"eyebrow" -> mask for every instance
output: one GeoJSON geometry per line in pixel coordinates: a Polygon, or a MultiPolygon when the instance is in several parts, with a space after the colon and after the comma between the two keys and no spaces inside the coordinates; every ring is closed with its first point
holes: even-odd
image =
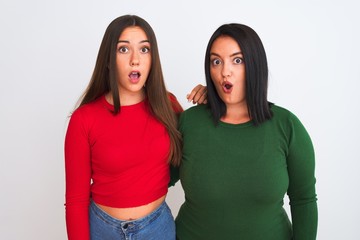
{"type": "MultiPolygon", "coordinates": [[[[230,55],[230,57],[232,57],[240,54],[241,56],[242,54],[242,52],[240,51],[238,52],[236,52],[230,55]]],[[[210,53],[210,55],[214,55],[218,57],[220,57],[220,55],[216,53],[210,53]]]]}
{"type": "MultiPolygon", "coordinates": [[[[118,43],[130,43],[130,41],[126,40],[118,40],[117,44],[118,43]]],[[[146,43],[144,42],[150,43],[150,41],[148,40],[143,40],[138,43],[146,43]]]]}

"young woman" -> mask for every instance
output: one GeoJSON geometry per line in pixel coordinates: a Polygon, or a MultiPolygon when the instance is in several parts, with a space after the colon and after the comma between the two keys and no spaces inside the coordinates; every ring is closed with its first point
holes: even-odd
{"type": "MultiPolygon", "coordinates": [[[[175,97],[166,90],[163,77],[155,34],[149,24],[138,16],[126,15],[113,20],[106,30],[99,51],[93,75],[79,106],[72,115],[68,127],[65,140],[66,202],[66,219],[68,238],[72,240],[87,239],[167,239],[175,239],[175,224],[170,210],[165,201],[169,180],[169,164],[178,165],[181,157],[181,136],[177,129],[177,115],[182,109],[175,97]]],[[[189,96],[189,100],[203,102],[205,87],[198,85],[189,96]]]]}
{"type": "Polygon", "coordinates": [[[181,240],[218,239],[283,240],[316,240],[317,224],[317,210],[314,169],[315,164],[313,145],[307,132],[296,116],[289,111],[268,102],[267,97],[268,73],[266,55],[261,40],[253,29],[241,24],[225,24],[216,30],[209,41],[205,58],[205,68],[209,105],[194,106],[181,114],[179,126],[183,137],[183,154],[180,170],[180,178],[185,194],[185,202],[181,207],[176,220],[177,239],[181,240]],[[283,200],[285,192],[290,197],[291,222],[283,207],[283,200]]]}

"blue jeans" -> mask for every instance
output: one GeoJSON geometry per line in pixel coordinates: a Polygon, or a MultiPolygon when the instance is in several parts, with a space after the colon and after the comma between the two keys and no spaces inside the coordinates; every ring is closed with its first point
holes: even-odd
{"type": "Polygon", "coordinates": [[[145,217],[136,220],[126,221],[120,220],[112,217],[102,210],[92,201],[89,207],[90,231],[91,240],[114,240],[112,239],[121,240],[175,240],[175,223],[171,211],[165,201],[154,211],[145,217]]]}

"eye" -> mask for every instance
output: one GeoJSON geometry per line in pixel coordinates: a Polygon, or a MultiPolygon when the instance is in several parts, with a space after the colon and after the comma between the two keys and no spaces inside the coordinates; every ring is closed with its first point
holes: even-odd
{"type": "Polygon", "coordinates": [[[221,60],[216,58],[217,59],[212,59],[211,61],[212,65],[216,66],[217,65],[221,64],[221,60]]]}
{"type": "Polygon", "coordinates": [[[121,53],[126,53],[130,50],[128,48],[123,46],[124,47],[121,47],[117,50],[121,53]]]}
{"type": "Polygon", "coordinates": [[[234,59],[234,63],[237,64],[242,64],[243,63],[243,59],[239,57],[237,57],[234,59]]]}
{"type": "Polygon", "coordinates": [[[148,47],[144,47],[140,49],[140,52],[143,53],[149,53],[150,52],[150,48],[148,47]]]}

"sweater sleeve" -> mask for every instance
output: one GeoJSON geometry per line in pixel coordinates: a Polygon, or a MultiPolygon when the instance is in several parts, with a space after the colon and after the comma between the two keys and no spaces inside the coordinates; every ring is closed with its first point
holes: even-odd
{"type": "Polygon", "coordinates": [[[175,96],[176,95],[171,94],[173,93],[168,92],[170,101],[173,109],[176,114],[179,114],[183,112],[183,108],[182,107],[175,96]]]}
{"type": "Polygon", "coordinates": [[[288,195],[290,200],[290,204],[293,228],[293,240],[315,240],[317,232],[317,223],[318,219],[317,208],[317,198],[315,188],[315,155],[311,139],[301,122],[293,114],[290,121],[290,133],[288,155],[287,160],[288,166],[289,182],[288,195]]]}
{"type": "Polygon", "coordinates": [[[83,118],[79,112],[75,111],[70,120],[65,139],[65,164],[66,186],[65,201],[66,222],[68,238],[70,240],[89,240],[90,238],[88,208],[90,200],[90,184],[91,176],[90,153],[90,148],[88,139],[88,135],[83,118]]]}

